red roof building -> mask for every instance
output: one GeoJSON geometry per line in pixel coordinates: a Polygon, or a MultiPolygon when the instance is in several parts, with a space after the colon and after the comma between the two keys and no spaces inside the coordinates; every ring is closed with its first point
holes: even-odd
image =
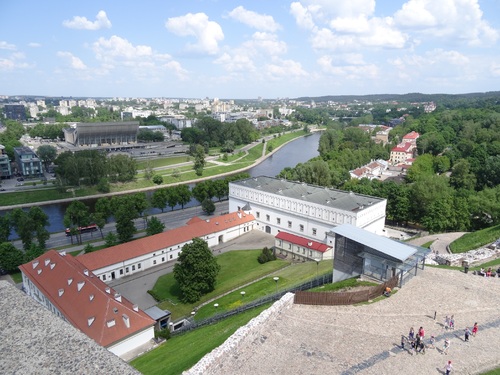
{"type": "Polygon", "coordinates": [[[289,233],[281,231],[275,237],[275,249],[277,256],[281,256],[286,258],[290,256],[292,260],[302,261],[313,260],[318,261],[328,259],[332,259],[333,255],[331,247],[324,243],[319,242],[289,233]]]}
{"type": "Polygon", "coordinates": [[[34,260],[19,267],[22,273],[24,290],[30,296],[54,313],[70,323],[102,346],[119,356],[149,342],[154,336],[154,327],[155,321],[140,309],[104,283],[74,257],[54,250],[50,250],[34,260]]]}

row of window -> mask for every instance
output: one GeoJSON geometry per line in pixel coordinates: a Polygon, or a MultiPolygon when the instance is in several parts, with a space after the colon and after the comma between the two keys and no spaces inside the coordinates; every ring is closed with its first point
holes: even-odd
{"type": "MultiPolygon", "coordinates": [[[[303,224],[299,224],[299,230],[300,232],[304,232],[304,228],[305,229],[303,224]]],[[[288,228],[291,229],[293,225],[292,221],[288,221],[287,224],[288,228]]],[[[315,237],[317,234],[317,228],[312,228],[312,233],[315,237]]],[[[277,217],[279,218],[276,218],[276,223],[277,225],[281,225],[281,218],[277,217]]],[[[266,221],[270,222],[270,215],[268,214],[266,214],[266,221]]],[[[256,214],[256,218],[259,219],[260,217],[260,212],[257,211],[256,214]]]]}

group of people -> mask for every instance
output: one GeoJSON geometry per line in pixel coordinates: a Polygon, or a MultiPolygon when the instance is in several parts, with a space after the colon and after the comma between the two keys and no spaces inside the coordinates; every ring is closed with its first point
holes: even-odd
{"type": "Polygon", "coordinates": [[[480,276],[489,277],[494,277],[496,272],[500,278],[500,267],[495,271],[490,267],[486,270],[483,268],[479,269],[481,270],[477,272],[480,276]]]}
{"type": "MultiPolygon", "coordinates": [[[[405,348],[405,342],[408,342],[410,351],[411,351],[412,355],[420,353],[425,355],[425,349],[426,347],[424,342],[425,332],[423,328],[424,327],[420,327],[416,335],[413,327],[411,327],[407,338],[403,335],[401,338],[401,349],[404,350],[405,348]]],[[[433,336],[430,338],[433,339],[433,336]]]]}

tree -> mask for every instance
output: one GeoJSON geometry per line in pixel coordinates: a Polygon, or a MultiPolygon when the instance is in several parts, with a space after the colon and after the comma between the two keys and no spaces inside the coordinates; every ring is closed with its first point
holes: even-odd
{"type": "Polygon", "coordinates": [[[118,239],[115,233],[111,232],[107,232],[109,233],[105,236],[105,245],[106,247],[110,247],[114,246],[118,243],[118,239]]]}
{"type": "Polygon", "coordinates": [[[207,198],[205,199],[204,199],[201,205],[204,212],[208,215],[212,215],[215,211],[215,205],[211,199],[207,198]]]}
{"type": "Polygon", "coordinates": [[[0,269],[4,270],[8,272],[13,272],[17,271],[18,266],[24,263],[24,255],[22,251],[18,249],[11,243],[7,242],[2,242],[4,243],[0,243],[0,269]]]}
{"type": "Polygon", "coordinates": [[[200,145],[196,145],[193,156],[194,156],[194,163],[193,168],[199,176],[202,175],[203,169],[205,165],[205,152],[204,147],[200,145]]]}
{"type": "Polygon", "coordinates": [[[184,245],[178,258],[178,262],[174,266],[174,277],[178,284],[181,292],[181,300],[185,303],[193,303],[199,300],[201,296],[214,290],[216,282],[217,276],[220,270],[220,266],[210,250],[207,243],[199,238],[194,238],[192,243],[184,245]]]}
{"type": "Polygon", "coordinates": [[[165,228],[165,226],[158,218],[153,216],[150,220],[149,219],[147,225],[146,234],[149,236],[157,234],[162,233],[165,228]]]}
{"type": "Polygon", "coordinates": [[[263,264],[267,262],[272,261],[277,259],[275,254],[274,254],[272,250],[267,247],[264,247],[261,254],[258,257],[258,262],[261,264],[263,264]]]}
{"type": "Polygon", "coordinates": [[[167,204],[167,188],[161,188],[163,189],[158,189],[154,191],[152,196],[151,198],[151,202],[152,206],[161,209],[162,213],[164,210],[167,204]]]}
{"type": "Polygon", "coordinates": [[[177,203],[182,205],[181,206],[183,210],[184,206],[184,205],[188,203],[191,199],[192,195],[188,185],[180,185],[176,186],[176,193],[178,197],[178,199],[177,203]]]}
{"type": "Polygon", "coordinates": [[[160,185],[162,184],[164,180],[162,176],[157,174],[156,174],[154,175],[153,175],[152,179],[153,183],[157,184],[155,185],[160,185]]]}
{"type": "Polygon", "coordinates": [[[109,193],[111,189],[110,186],[108,179],[103,177],[103,178],[100,179],[96,187],[99,192],[104,193],[109,193]]]}
{"type": "Polygon", "coordinates": [[[49,165],[56,159],[57,155],[57,150],[55,147],[48,145],[41,145],[37,150],[37,154],[45,166],[46,171],[47,170],[49,165]]]}
{"type": "MultiPolygon", "coordinates": [[[[77,231],[77,242],[81,244],[82,243],[81,234],[77,229],[79,227],[86,226],[90,224],[90,218],[89,209],[83,202],[79,201],[73,201],[67,208],[64,217],[64,223],[66,227],[77,231]]],[[[74,230],[70,232],[73,234],[74,230]]]]}
{"type": "Polygon", "coordinates": [[[35,206],[24,212],[22,209],[14,209],[10,215],[11,224],[22,241],[24,250],[28,250],[31,246],[35,237],[36,237],[39,246],[45,249],[45,244],[50,235],[45,227],[49,225],[48,217],[39,206],[35,206]]]}
{"type": "Polygon", "coordinates": [[[11,222],[9,217],[6,213],[4,216],[0,216],[0,243],[7,242],[8,242],[11,230],[11,222]]]}
{"type": "Polygon", "coordinates": [[[90,253],[96,250],[95,249],[95,248],[91,243],[87,243],[84,248],[84,252],[85,254],[90,253]]]}
{"type": "Polygon", "coordinates": [[[133,237],[134,233],[136,232],[136,228],[133,220],[139,217],[138,209],[134,200],[127,196],[120,197],[112,197],[112,205],[114,209],[114,214],[116,221],[116,230],[118,238],[121,242],[126,242],[130,241],[133,237]]]}

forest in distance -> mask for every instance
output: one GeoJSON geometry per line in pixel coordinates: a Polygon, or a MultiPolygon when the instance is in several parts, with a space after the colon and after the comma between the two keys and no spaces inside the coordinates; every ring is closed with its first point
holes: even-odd
{"type": "Polygon", "coordinates": [[[395,222],[416,224],[431,232],[458,231],[471,231],[500,224],[500,95],[485,98],[472,96],[464,100],[460,99],[448,106],[438,102],[436,111],[404,116],[405,120],[390,131],[388,145],[376,144],[366,132],[353,124],[337,121],[326,124],[327,130],[322,134],[319,144],[319,156],[307,162],[282,170],[279,177],[386,198],[387,202],[387,218],[395,222]],[[364,179],[350,179],[349,171],[366,164],[374,159],[388,160],[390,149],[399,143],[403,136],[413,130],[421,134],[417,141],[418,155],[401,181],[384,181],[364,179]]]}

